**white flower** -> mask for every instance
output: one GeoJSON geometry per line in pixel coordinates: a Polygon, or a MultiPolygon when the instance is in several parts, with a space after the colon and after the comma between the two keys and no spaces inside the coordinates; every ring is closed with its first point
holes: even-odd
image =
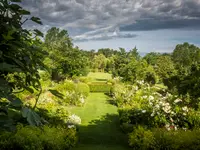
{"type": "Polygon", "coordinates": [[[76,125],[77,124],[81,124],[81,118],[78,116],[74,114],[70,116],[69,117],[69,118],[67,122],[68,124],[72,124],[76,125]]]}
{"type": "Polygon", "coordinates": [[[147,99],[147,96],[146,95],[141,97],[144,99],[147,99]]]}
{"type": "Polygon", "coordinates": [[[170,130],[170,126],[171,125],[167,124],[165,126],[168,131],[170,130]]]}
{"type": "Polygon", "coordinates": [[[150,95],[149,97],[149,101],[155,100],[154,99],[154,97],[150,95]]]}
{"type": "Polygon", "coordinates": [[[142,110],[142,113],[146,113],[146,110],[142,110]]]}
{"type": "Polygon", "coordinates": [[[178,103],[183,101],[182,100],[178,98],[178,99],[175,100],[174,103],[178,103]]]}
{"type": "Polygon", "coordinates": [[[186,106],[182,108],[183,111],[188,112],[188,110],[187,106],[186,106]]]}
{"type": "Polygon", "coordinates": [[[66,127],[71,128],[75,128],[75,125],[69,125],[66,127]]]}

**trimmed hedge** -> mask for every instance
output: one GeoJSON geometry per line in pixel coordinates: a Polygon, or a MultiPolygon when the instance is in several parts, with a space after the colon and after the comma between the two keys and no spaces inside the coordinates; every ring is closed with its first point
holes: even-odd
{"type": "Polygon", "coordinates": [[[110,92],[112,85],[111,83],[101,82],[92,82],[94,83],[90,83],[88,84],[90,88],[90,92],[97,92],[110,93],[110,92]]]}

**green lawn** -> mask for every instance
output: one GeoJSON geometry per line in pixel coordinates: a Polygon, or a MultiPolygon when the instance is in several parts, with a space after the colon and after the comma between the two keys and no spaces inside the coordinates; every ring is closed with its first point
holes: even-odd
{"type": "Polygon", "coordinates": [[[107,80],[112,79],[112,75],[108,73],[99,72],[95,72],[94,74],[94,72],[90,72],[87,76],[93,79],[94,80],[99,81],[103,81],[107,80]]]}
{"type": "Polygon", "coordinates": [[[102,93],[91,93],[87,99],[85,104],[84,107],[70,107],[69,110],[73,113],[81,117],[82,121],[82,125],[79,128],[79,136],[80,138],[79,143],[76,148],[73,149],[75,150],[125,150],[129,149],[127,146],[127,138],[125,134],[121,132],[120,128],[119,127],[119,123],[117,109],[115,106],[110,104],[110,98],[104,94],[102,93]]]}

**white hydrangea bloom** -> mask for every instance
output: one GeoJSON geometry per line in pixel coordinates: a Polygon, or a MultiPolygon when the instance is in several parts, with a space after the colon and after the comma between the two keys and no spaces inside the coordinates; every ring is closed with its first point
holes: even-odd
{"type": "Polygon", "coordinates": [[[149,101],[155,100],[154,99],[154,97],[150,95],[149,97],[149,101]]]}
{"type": "Polygon", "coordinates": [[[69,117],[69,118],[67,122],[68,124],[72,124],[76,125],[77,124],[81,124],[81,118],[78,116],[74,114],[70,116],[69,117]]]}
{"type": "Polygon", "coordinates": [[[183,101],[182,100],[178,98],[178,99],[175,100],[174,103],[178,103],[183,101]]]}

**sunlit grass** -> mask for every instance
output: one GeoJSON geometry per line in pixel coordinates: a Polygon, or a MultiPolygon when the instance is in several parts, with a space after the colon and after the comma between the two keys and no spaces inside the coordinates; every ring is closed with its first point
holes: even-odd
{"type": "Polygon", "coordinates": [[[82,123],[79,129],[80,142],[75,150],[124,150],[129,149],[125,146],[129,144],[127,144],[127,139],[125,134],[121,132],[120,128],[119,127],[119,122],[117,108],[109,103],[110,98],[104,94],[102,93],[91,93],[89,97],[88,97],[84,106],[85,107],[70,107],[69,110],[73,113],[81,117],[82,121],[82,123]]]}

